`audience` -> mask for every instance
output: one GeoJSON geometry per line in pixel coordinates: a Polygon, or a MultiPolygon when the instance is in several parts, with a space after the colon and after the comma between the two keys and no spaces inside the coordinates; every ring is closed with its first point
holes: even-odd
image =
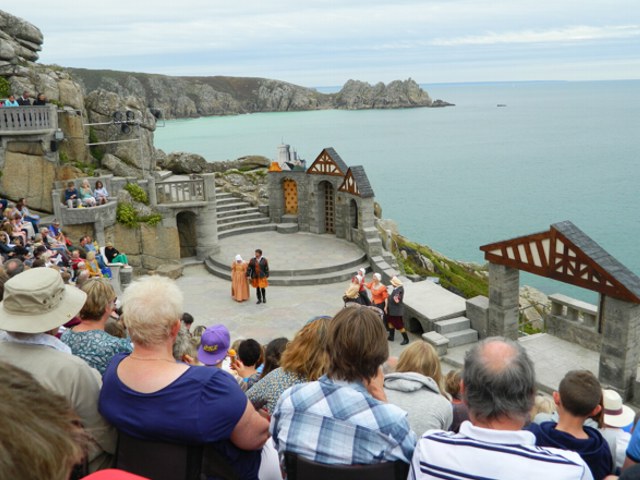
{"type": "Polygon", "coordinates": [[[289,340],[285,337],[278,337],[267,344],[264,355],[265,357],[263,366],[260,378],[264,378],[268,374],[280,366],[281,357],[289,342],[289,340]]]}
{"type": "Polygon", "coordinates": [[[416,438],[407,421],[407,414],[398,407],[387,402],[383,386],[382,365],[388,357],[387,333],[378,316],[369,308],[344,308],[329,322],[327,345],[329,357],[327,373],[318,380],[297,385],[283,392],[274,411],[270,429],[276,447],[281,456],[288,451],[319,463],[348,465],[357,464],[371,464],[398,460],[409,463],[416,443],[416,438]]]}
{"type": "Polygon", "coordinates": [[[465,355],[462,386],[463,398],[469,410],[470,421],[462,422],[459,433],[432,431],[425,433],[418,441],[411,466],[410,479],[481,478],[532,480],[549,479],[591,479],[592,475],[587,466],[577,453],[550,447],[542,449],[535,446],[535,436],[530,432],[522,430],[529,417],[535,394],[535,378],[534,367],[526,352],[519,343],[499,338],[488,338],[475,345],[465,355]]]}
{"type": "Polygon", "coordinates": [[[452,406],[444,391],[442,379],[440,361],[434,348],[426,342],[420,340],[412,343],[403,350],[399,358],[394,373],[385,374],[384,383],[385,393],[389,402],[400,407],[408,413],[408,419],[411,427],[416,433],[421,434],[430,429],[448,430],[453,420],[452,406]]]}
{"type": "Polygon", "coordinates": [[[242,341],[239,345],[237,351],[237,357],[232,364],[232,367],[242,379],[240,383],[241,388],[245,391],[252,387],[261,378],[261,374],[258,370],[263,360],[263,350],[260,344],[255,339],[248,339],[242,341]]]}
{"type": "Polygon", "coordinates": [[[621,396],[615,390],[605,389],[603,392],[603,427],[600,431],[602,435],[608,443],[615,466],[618,471],[623,467],[625,459],[625,454],[631,437],[630,433],[623,430],[623,428],[633,424],[635,414],[631,408],[623,404],[621,396]]]}
{"type": "Polygon", "coordinates": [[[447,374],[445,380],[445,389],[451,398],[453,413],[453,419],[449,430],[457,433],[461,424],[466,420],[469,420],[468,409],[462,399],[461,388],[461,383],[462,379],[461,374],[461,370],[450,370],[447,374]]]}

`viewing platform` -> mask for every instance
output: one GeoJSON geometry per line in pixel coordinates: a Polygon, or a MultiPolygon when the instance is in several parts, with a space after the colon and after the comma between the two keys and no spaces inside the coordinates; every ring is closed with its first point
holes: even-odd
{"type": "Polygon", "coordinates": [[[0,135],[41,135],[50,133],[58,129],[57,108],[55,105],[47,104],[49,105],[36,106],[4,107],[0,108],[0,135]]]}

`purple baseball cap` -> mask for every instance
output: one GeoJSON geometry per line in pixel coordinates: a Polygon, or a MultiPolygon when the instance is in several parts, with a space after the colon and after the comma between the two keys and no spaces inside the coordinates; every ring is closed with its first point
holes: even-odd
{"type": "Polygon", "coordinates": [[[201,340],[201,344],[198,350],[198,357],[199,361],[208,366],[212,366],[217,364],[224,359],[230,346],[230,335],[228,329],[223,324],[209,326],[202,335],[201,340]]]}

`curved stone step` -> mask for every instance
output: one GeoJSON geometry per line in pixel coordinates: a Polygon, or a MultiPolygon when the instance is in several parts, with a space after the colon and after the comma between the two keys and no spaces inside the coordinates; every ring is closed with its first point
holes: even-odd
{"type": "Polygon", "coordinates": [[[250,217],[248,218],[240,219],[238,220],[234,219],[231,221],[222,222],[218,221],[218,232],[222,233],[223,232],[243,227],[250,227],[254,225],[258,225],[269,224],[270,219],[266,217],[250,217]]]}
{"type": "Polygon", "coordinates": [[[222,231],[221,232],[219,228],[218,237],[220,239],[227,238],[232,236],[260,232],[277,231],[277,225],[273,223],[264,223],[258,224],[254,223],[254,224],[247,226],[238,226],[228,229],[222,231]]]}

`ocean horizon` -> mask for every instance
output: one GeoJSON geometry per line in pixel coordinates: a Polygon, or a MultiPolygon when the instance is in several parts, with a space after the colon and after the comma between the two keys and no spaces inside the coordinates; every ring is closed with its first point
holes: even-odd
{"type": "MultiPolygon", "coordinates": [[[[638,184],[640,171],[636,164],[640,154],[640,141],[637,134],[640,115],[640,80],[587,82],[557,81],[422,84],[432,98],[454,103],[456,107],[350,111],[340,110],[264,113],[167,121],[155,134],[155,145],[166,152],[183,151],[201,154],[209,161],[226,160],[254,154],[275,158],[279,143],[288,143],[310,164],[324,147],[334,147],[348,165],[363,165],[386,218],[396,221],[400,234],[456,260],[484,263],[480,245],[547,230],[551,224],[569,219],[637,275],[640,271],[640,260],[635,247],[640,231],[638,184]]],[[[529,274],[521,274],[521,285],[530,285],[548,294],[559,292],[596,304],[596,293],[529,274]]]]}

